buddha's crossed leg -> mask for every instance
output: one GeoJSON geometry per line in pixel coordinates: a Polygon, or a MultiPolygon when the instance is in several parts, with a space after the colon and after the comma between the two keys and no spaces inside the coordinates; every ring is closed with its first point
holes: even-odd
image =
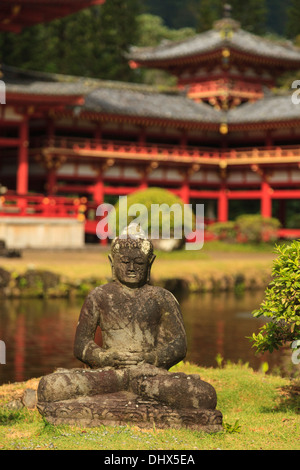
{"type": "Polygon", "coordinates": [[[41,379],[38,389],[38,402],[54,402],[71,399],[75,399],[80,396],[92,396],[125,391],[129,391],[145,399],[150,399],[174,408],[215,409],[217,400],[216,393],[211,385],[201,380],[199,376],[195,374],[188,375],[183,373],[172,373],[151,365],[142,365],[144,366],[129,367],[121,369],[86,369],[60,370],[41,379]]]}

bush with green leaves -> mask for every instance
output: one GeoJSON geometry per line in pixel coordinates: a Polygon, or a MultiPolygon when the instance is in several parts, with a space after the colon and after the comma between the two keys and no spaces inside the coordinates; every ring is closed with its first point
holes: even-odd
{"type": "Polygon", "coordinates": [[[278,238],[278,230],[280,227],[280,222],[275,218],[270,217],[266,218],[259,214],[245,214],[237,217],[236,221],[236,225],[238,234],[238,238],[242,241],[250,242],[255,243],[259,243],[263,241],[270,242],[268,241],[275,242],[278,238]]]}
{"type": "Polygon", "coordinates": [[[214,234],[218,239],[223,241],[230,242],[235,242],[236,240],[237,234],[236,229],[236,225],[234,221],[229,221],[225,222],[217,222],[207,227],[207,231],[214,234]]]}
{"type": "Polygon", "coordinates": [[[278,238],[278,230],[280,227],[280,222],[275,218],[268,218],[264,217],[259,214],[244,214],[237,217],[235,221],[219,222],[212,224],[207,230],[217,236],[219,240],[222,240],[228,242],[246,242],[250,243],[275,242],[278,238]]]}
{"type": "Polygon", "coordinates": [[[258,334],[253,333],[250,339],[259,354],[267,351],[271,352],[289,342],[293,342],[300,339],[300,241],[296,240],[289,245],[276,246],[276,252],[279,256],[274,260],[272,272],[272,280],[265,292],[265,298],[259,308],[252,313],[255,318],[264,317],[269,320],[260,328],[258,334]]]}
{"type": "Polygon", "coordinates": [[[183,239],[184,235],[188,235],[193,230],[195,223],[195,217],[191,209],[185,207],[182,199],[167,190],[160,188],[153,187],[143,190],[138,190],[127,197],[127,207],[128,211],[127,218],[123,211],[124,223],[119,223],[122,209],[119,201],[115,206],[115,219],[112,213],[110,220],[111,227],[115,227],[117,236],[121,230],[134,221],[140,224],[141,228],[150,236],[153,229],[157,229],[161,238],[163,230],[170,226],[170,237],[174,237],[174,232],[180,236],[175,238],[183,239]],[[159,214],[159,217],[153,217],[155,207],[159,214]]]}

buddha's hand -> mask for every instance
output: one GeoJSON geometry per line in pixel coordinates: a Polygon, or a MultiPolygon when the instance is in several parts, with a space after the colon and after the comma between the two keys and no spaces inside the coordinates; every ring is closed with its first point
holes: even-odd
{"type": "Polygon", "coordinates": [[[120,353],[119,357],[116,362],[119,367],[122,367],[135,366],[143,362],[143,358],[141,354],[139,353],[129,352],[125,352],[127,353],[120,353]]]}
{"type": "Polygon", "coordinates": [[[118,351],[109,351],[105,353],[106,359],[105,361],[107,366],[118,367],[123,367],[134,366],[138,364],[143,362],[144,360],[141,353],[140,352],[118,351]]]}

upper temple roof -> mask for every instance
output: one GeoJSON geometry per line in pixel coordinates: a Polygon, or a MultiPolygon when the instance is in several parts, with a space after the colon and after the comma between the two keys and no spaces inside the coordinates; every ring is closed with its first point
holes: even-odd
{"type": "Polygon", "coordinates": [[[300,49],[295,47],[289,41],[281,42],[276,42],[250,33],[240,28],[239,24],[229,18],[215,23],[214,28],[206,32],[198,34],[182,41],[172,42],[171,41],[165,42],[156,47],[138,48],[132,48],[129,56],[130,60],[140,65],[158,67],[163,67],[164,65],[180,63],[184,62],[187,63],[191,62],[195,63],[204,61],[208,54],[216,53],[225,48],[226,48],[237,54],[242,54],[253,60],[262,61],[266,64],[270,61],[270,63],[283,65],[285,64],[289,67],[300,68],[300,49]]]}
{"type": "Polygon", "coordinates": [[[18,0],[16,3],[11,0],[1,0],[0,5],[0,31],[20,32],[23,28],[37,24],[47,22],[70,14],[91,6],[102,4],[106,0],[18,0]]]}

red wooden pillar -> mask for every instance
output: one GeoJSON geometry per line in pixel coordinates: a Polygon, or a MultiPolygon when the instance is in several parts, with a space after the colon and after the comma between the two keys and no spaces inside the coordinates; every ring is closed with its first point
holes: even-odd
{"type": "Polygon", "coordinates": [[[56,191],[56,186],[57,178],[56,169],[52,168],[48,171],[47,180],[47,189],[48,195],[54,195],[56,191]]]}
{"type": "Polygon", "coordinates": [[[99,205],[103,203],[104,201],[104,185],[102,173],[102,170],[99,170],[94,186],[93,195],[94,201],[99,205]]]}
{"type": "Polygon", "coordinates": [[[228,220],[228,200],[226,184],[222,183],[220,188],[218,204],[218,222],[227,222],[228,220]]]}
{"type": "Polygon", "coordinates": [[[143,175],[142,174],[141,182],[139,186],[139,190],[144,190],[148,188],[147,175],[147,174],[145,171],[143,175]]]}
{"type": "Polygon", "coordinates": [[[263,179],[261,186],[261,215],[264,217],[269,218],[267,217],[272,217],[272,201],[271,194],[272,190],[269,184],[266,180],[267,179],[263,179]]]}
{"type": "Polygon", "coordinates": [[[16,190],[19,195],[26,195],[28,192],[28,119],[29,118],[25,117],[20,125],[19,132],[19,138],[20,140],[18,158],[17,178],[16,185],[16,190]]]}
{"type": "Polygon", "coordinates": [[[188,178],[187,174],[184,178],[184,180],[181,187],[181,198],[184,204],[189,204],[190,198],[190,191],[188,179],[188,178]]]}

